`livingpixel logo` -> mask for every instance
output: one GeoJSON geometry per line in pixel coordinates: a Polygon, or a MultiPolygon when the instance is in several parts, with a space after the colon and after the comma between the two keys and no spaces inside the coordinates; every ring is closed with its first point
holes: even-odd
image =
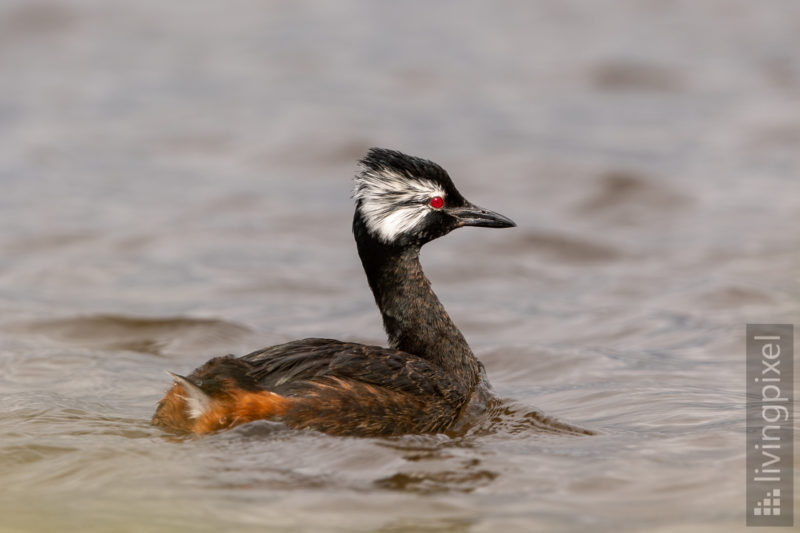
{"type": "Polygon", "coordinates": [[[766,493],[766,497],[756,503],[756,505],[753,509],[753,516],[781,516],[780,505],[780,489],[774,489],[766,493]]]}
{"type": "Polygon", "coordinates": [[[746,406],[746,459],[747,469],[746,501],[747,526],[793,526],[794,484],[794,425],[793,324],[747,324],[746,354],[747,393],[746,406]]]}

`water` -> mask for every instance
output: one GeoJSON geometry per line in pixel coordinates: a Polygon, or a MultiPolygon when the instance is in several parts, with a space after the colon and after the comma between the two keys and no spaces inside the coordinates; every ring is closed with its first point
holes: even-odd
{"type": "Polygon", "coordinates": [[[0,5],[0,505],[0,531],[733,531],[744,527],[744,325],[748,322],[800,322],[800,193],[800,4],[789,1],[454,2],[141,2],[7,0],[0,5]],[[294,432],[265,421],[196,440],[171,437],[147,424],[158,399],[170,383],[163,370],[187,372],[208,358],[313,335],[383,344],[383,332],[350,237],[350,180],[356,159],[372,144],[396,148],[443,163],[467,198],[514,218],[514,230],[463,229],[425,248],[422,262],[440,297],[486,367],[503,405],[464,435],[358,439],[294,432]],[[536,421],[542,415],[596,431],[590,438],[542,431],[536,421]]]}

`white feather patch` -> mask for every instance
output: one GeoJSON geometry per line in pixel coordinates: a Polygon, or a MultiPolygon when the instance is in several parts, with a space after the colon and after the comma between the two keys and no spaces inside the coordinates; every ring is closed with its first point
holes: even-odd
{"type": "Polygon", "coordinates": [[[187,415],[192,419],[196,420],[203,416],[208,407],[207,403],[205,403],[201,400],[195,397],[191,396],[183,396],[186,402],[187,408],[187,415]]]}
{"type": "Polygon", "coordinates": [[[179,395],[186,401],[186,413],[190,418],[195,420],[200,418],[210,407],[210,398],[198,387],[184,377],[168,371],[166,372],[173,378],[175,382],[182,386],[187,395],[179,395]]]}
{"type": "Polygon", "coordinates": [[[392,242],[400,235],[411,230],[418,225],[432,209],[429,205],[430,199],[435,196],[445,197],[445,191],[433,181],[422,179],[411,179],[397,172],[387,169],[376,170],[368,168],[356,176],[353,198],[360,201],[360,211],[369,231],[384,242],[392,242]]]}

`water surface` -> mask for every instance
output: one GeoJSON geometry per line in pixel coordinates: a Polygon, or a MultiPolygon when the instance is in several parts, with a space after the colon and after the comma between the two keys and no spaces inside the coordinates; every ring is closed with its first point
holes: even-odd
{"type": "Polygon", "coordinates": [[[800,58],[800,7],[795,1],[599,2],[199,2],[9,1],[0,4],[0,491],[0,531],[732,531],[744,527],[744,325],[748,322],[800,322],[800,58]],[[350,182],[355,160],[374,144],[435,159],[448,169],[465,197],[514,218],[520,227],[503,231],[463,229],[425,248],[421,259],[435,289],[485,365],[502,404],[464,434],[371,439],[331,437],[262,421],[201,439],[171,437],[148,425],[155,403],[169,385],[165,370],[186,373],[213,355],[248,351],[296,338],[319,336],[381,344],[386,341],[350,236],[350,182]],[[542,415],[593,430],[591,437],[542,430],[542,415]]]}

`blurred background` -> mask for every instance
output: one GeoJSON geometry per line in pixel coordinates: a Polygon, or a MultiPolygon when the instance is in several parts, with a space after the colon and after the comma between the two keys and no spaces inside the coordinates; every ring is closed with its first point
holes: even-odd
{"type": "Polygon", "coordinates": [[[0,5],[0,462],[2,531],[336,530],[343,531],[731,531],[744,528],[744,327],[747,322],[800,323],[800,4],[793,0],[677,0],[438,2],[341,1],[111,2],[104,0],[1,0],[0,5]],[[163,369],[186,373],[212,355],[243,352],[291,339],[317,335],[380,344],[386,340],[352,243],[350,189],[356,162],[371,145],[393,148],[441,163],[467,199],[510,216],[520,227],[500,232],[467,228],[425,248],[422,260],[435,289],[486,367],[504,409],[464,435],[345,440],[258,423],[200,440],[171,439],[148,425],[155,403],[169,384],[163,369]],[[598,431],[594,438],[547,434],[535,427],[542,414],[598,431]]]}

